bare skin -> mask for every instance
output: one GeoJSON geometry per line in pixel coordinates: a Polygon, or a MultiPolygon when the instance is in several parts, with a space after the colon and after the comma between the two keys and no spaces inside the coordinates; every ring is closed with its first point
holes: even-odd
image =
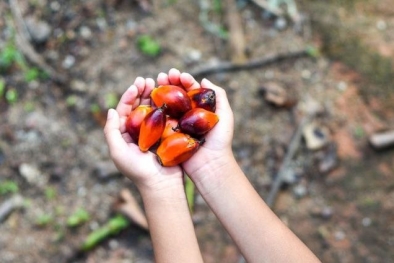
{"type": "Polygon", "coordinates": [[[157,262],[202,262],[201,254],[198,247],[183,188],[182,177],[184,170],[194,182],[200,193],[212,210],[229,233],[245,258],[249,263],[260,262],[320,262],[312,252],[282,222],[262,200],[238,165],[234,157],[231,146],[234,126],[233,114],[227,98],[225,90],[205,79],[199,84],[189,73],[182,73],[175,69],[171,69],[168,74],[164,73],[159,74],[157,80],[158,85],[164,85],[168,84],[181,85],[187,90],[203,87],[213,89],[216,94],[216,113],[219,117],[219,122],[209,133],[206,137],[206,141],[194,156],[180,166],[167,168],[161,167],[151,153],[141,153],[126,133],[124,127],[125,120],[131,109],[141,104],[150,103],[149,94],[154,85],[154,80],[137,78],[134,84],[124,94],[116,110],[110,110],[105,132],[112,159],[122,173],[135,182],[142,195],[147,214],[157,262]]]}

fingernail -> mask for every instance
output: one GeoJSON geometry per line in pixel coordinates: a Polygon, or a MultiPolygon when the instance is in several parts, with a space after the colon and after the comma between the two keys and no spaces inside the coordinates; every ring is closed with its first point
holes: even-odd
{"type": "Polygon", "coordinates": [[[115,110],[111,108],[110,110],[109,108],[107,115],[107,119],[112,119],[114,117],[115,111],[115,110]]]}

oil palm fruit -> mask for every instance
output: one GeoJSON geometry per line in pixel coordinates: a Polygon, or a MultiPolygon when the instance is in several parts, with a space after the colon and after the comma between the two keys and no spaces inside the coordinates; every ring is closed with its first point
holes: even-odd
{"type": "Polygon", "coordinates": [[[173,134],[180,131],[177,129],[178,125],[178,120],[167,116],[165,129],[164,130],[162,134],[161,139],[163,140],[173,134]]]}
{"type": "Polygon", "coordinates": [[[166,123],[165,106],[158,108],[151,111],[144,119],[141,124],[140,132],[139,137],[138,144],[141,151],[145,152],[149,150],[155,143],[159,141],[164,130],[166,123]]]}
{"type": "Polygon", "coordinates": [[[194,137],[200,137],[204,135],[212,129],[216,125],[219,120],[218,116],[214,113],[210,111],[206,110],[202,108],[194,108],[183,115],[179,120],[178,126],[181,132],[189,134],[194,137]]]}
{"type": "Polygon", "coordinates": [[[202,108],[212,112],[215,112],[216,108],[216,95],[214,90],[207,88],[201,88],[197,89],[194,89],[187,92],[187,94],[191,100],[192,109],[193,108],[202,108]]]}
{"type": "Polygon", "coordinates": [[[158,158],[159,163],[163,166],[174,166],[179,164],[187,160],[199,149],[201,142],[198,140],[191,137],[190,135],[182,133],[174,133],[162,141],[158,148],[156,153],[158,158]]]}
{"type": "Polygon", "coordinates": [[[138,143],[141,125],[144,119],[153,109],[150,105],[140,105],[133,110],[132,110],[127,119],[126,122],[125,127],[126,125],[126,130],[129,134],[135,143],[138,143]]]}
{"type": "Polygon", "coordinates": [[[183,114],[191,109],[191,101],[184,89],[178,86],[172,85],[162,85],[152,90],[150,95],[152,100],[157,107],[162,107],[165,103],[166,107],[166,114],[167,114],[174,118],[180,118],[183,114]]]}

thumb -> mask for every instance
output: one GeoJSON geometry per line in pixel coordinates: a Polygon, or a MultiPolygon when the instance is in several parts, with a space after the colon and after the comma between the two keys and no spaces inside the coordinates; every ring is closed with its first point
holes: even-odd
{"type": "Polygon", "coordinates": [[[120,131],[120,119],[119,115],[117,111],[113,109],[109,109],[108,111],[106,124],[104,128],[104,132],[110,151],[110,152],[121,151],[122,148],[126,146],[126,142],[124,140],[120,131]]]}

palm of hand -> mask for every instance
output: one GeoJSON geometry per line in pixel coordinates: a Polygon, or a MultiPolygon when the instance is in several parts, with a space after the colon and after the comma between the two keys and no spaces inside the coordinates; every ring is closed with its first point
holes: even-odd
{"type": "Polygon", "coordinates": [[[183,174],[180,166],[170,167],[163,167],[159,164],[155,155],[151,152],[141,152],[138,146],[133,141],[130,136],[126,131],[125,125],[127,117],[131,110],[135,108],[139,105],[149,105],[151,104],[149,95],[155,84],[152,79],[145,79],[140,77],[135,80],[134,84],[130,86],[122,96],[116,109],[119,119],[119,129],[121,136],[112,144],[109,142],[111,154],[115,164],[119,170],[137,184],[148,186],[160,185],[164,181],[182,177],[183,174]]]}

